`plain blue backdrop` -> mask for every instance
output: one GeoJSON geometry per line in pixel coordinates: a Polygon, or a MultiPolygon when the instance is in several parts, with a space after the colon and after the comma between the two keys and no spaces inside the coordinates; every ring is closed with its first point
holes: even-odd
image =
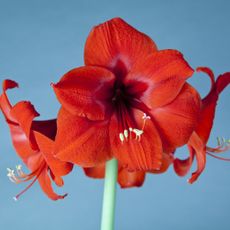
{"type": "MultiPolygon", "coordinates": [[[[144,0],[88,1],[66,1],[0,0],[0,79],[9,78],[16,80],[21,87],[8,93],[14,103],[22,99],[31,101],[40,113],[42,119],[54,117],[58,111],[59,105],[50,86],[50,82],[57,82],[64,73],[74,67],[83,65],[83,53],[84,43],[91,28],[95,25],[116,16],[120,16],[132,25],[150,36],[154,39],[160,49],[171,48],[177,49],[184,53],[185,57],[194,68],[201,65],[212,67],[216,75],[230,70],[230,2],[226,0],[198,1],[180,1],[144,0]]],[[[116,229],[123,230],[129,229],[136,230],[166,230],[170,229],[185,230],[219,229],[224,230],[230,229],[230,163],[208,158],[206,170],[195,184],[189,185],[186,181],[188,177],[182,178],[177,177],[172,168],[164,175],[148,175],[144,186],[138,189],[118,190],[117,196],[116,219],[116,229]]],[[[99,230],[102,195],[103,191],[103,181],[94,180],[86,178],[81,170],[76,167],[71,175],[65,177],[65,187],[55,191],[62,193],[67,191],[70,195],[62,201],[53,202],[46,197],[36,183],[17,203],[11,198],[24,188],[26,184],[18,185],[12,184],[6,176],[6,167],[13,167],[20,162],[12,147],[8,129],[1,114],[0,119],[0,229],[35,230],[45,229],[56,230],[99,230]]],[[[216,115],[215,123],[209,144],[215,146],[217,136],[229,137],[230,97],[228,88],[221,96],[216,115]]],[[[209,90],[209,78],[196,74],[191,81],[200,91],[202,96],[209,90]]],[[[178,154],[183,157],[187,156],[187,148],[182,148],[178,154]]]]}

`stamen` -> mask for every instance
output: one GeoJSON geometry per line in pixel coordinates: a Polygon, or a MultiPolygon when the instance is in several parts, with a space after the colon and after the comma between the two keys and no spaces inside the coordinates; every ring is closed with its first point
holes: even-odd
{"type": "Polygon", "coordinates": [[[45,162],[41,163],[41,164],[36,171],[37,172],[34,176],[34,179],[32,181],[27,187],[14,197],[13,198],[16,202],[22,194],[23,195],[35,182],[36,182],[43,170],[46,165],[46,163],[45,162]]]}
{"type": "Polygon", "coordinates": [[[217,137],[217,143],[219,147],[221,147],[228,146],[230,143],[230,139],[226,139],[223,137],[217,137]]]}
{"type": "Polygon", "coordinates": [[[126,128],[124,131],[124,136],[127,140],[128,136],[128,130],[126,128]]]}
{"type": "Polygon", "coordinates": [[[134,127],[133,131],[136,135],[136,140],[140,140],[139,141],[141,140],[141,135],[145,132],[143,130],[135,129],[134,127]]]}
{"type": "Polygon", "coordinates": [[[151,119],[151,117],[146,115],[146,113],[144,113],[142,117],[142,118],[144,121],[142,126],[142,130],[144,130],[146,123],[146,121],[151,119]]]}
{"type": "Polygon", "coordinates": [[[7,176],[10,177],[14,175],[15,175],[14,172],[15,171],[10,168],[7,168],[8,173],[7,176]]]}
{"type": "Polygon", "coordinates": [[[226,161],[230,161],[230,158],[228,158],[217,156],[217,154],[223,153],[229,150],[230,148],[230,139],[226,139],[223,137],[217,137],[217,142],[218,146],[215,148],[213,148],[206,146],[206,151],[207,155],[211,156],[217,159],[226,161]]]}
{"type": "Polygon", "coordinates": [[[21,177],[25,177],[26,175],[22,170],[22,165],[16,165],[16,169],[19,176],[21,177]]]}
{"type": "Polygon", "coordinates": [[[39,174],[39,175],[36,176],[33,180],[27,187],[14,197],[12,198],[16,201],[17,201],[19,197],[27,191],[36,181],[40,175],[41,171],[39,174]]]}
{"type": "Polygon", "coordinates": [[[123,133],[120,133],[119,136],[120,139],[123,144],[125,138],[124,137],[123,133]]]}
{"type": "Polygon", "coordinates": [[[225,161],[230,161],[230,158],[226,158],[215,155],[209,152],[207,152],[207,154],[217,159],[225,161]]]}
{"type": "Polygon", "coordinates": [[[15,183],[19,183],[19,181],[14,172],[15,171],[9,168],[7,168],[8,174],[7,172],[7,176],[11,182],[15,183]]]}
{"type": "Polygon", "coordinates": [[[7,175],[12,182],[17,184],[23,182],[25,182],[32,179],[33,178],[32,182],[22,191],[17,195],[14,197],[12,198],[16,201],[17,201],[19,197],[23,194],[35,183],[42,172],[45,166],[46,166],[46,162],[44,160],[38,167],[38,168],[31,173],[29,174],[25,174],[22,170],[22,166],[20,165],[16,165],[16,169],[18,176],[15,175],[15,171],[13,169],[9,168],[7,168],[8,173],[7,174],[7,175]]]}

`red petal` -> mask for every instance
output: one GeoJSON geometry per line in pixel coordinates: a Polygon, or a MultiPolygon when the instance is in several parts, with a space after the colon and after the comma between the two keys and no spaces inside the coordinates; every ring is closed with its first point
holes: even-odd
{"type": "Polygon", "coordinates": [[[195,153],[193,148],[190,147],[192,146],[188,146],[190,156],[186,159],[182,159],[184,160],[177,158],[174,160],[174,169],[177,175],[180,176],[184,176],[188,173],[191,168],[193,162],[194,156],[195,153]]]}
{"type": "MultiPolygon", "coordinates": [[[[5,90],[13,88],[18,86],[19,85],[15,82],[10,80],[5,80],[3,83],[3,88],[4,92],[3,93],[0,97],[0,106],[3,113],[10,129],[11,136],[14,147],[19,155],[22,159],[25,162],[27,158],[33,155],[37,153],[31,149],[31,146],[29,140],[21,126],[19,124],[17,120],[11,113],[12,110],[12,106],[9,101],[6,93],[5,90]]],[[[27,113],[27,111],[24,112],[27,113]]]]}
{"type": "Polygon", "coordinates": [[[163,153],[162,165],[161,166],[159,170],[152,170],[151,173],[158,174],[159,174],[163,173],[167,171],[169,167],[173,162],[174,161],[173,154],[170,153],[170,154],[163,153]]]}
{"type": "Polygon", "coordinates": [[[41,187],[44,192],[50,199],[55,200],[66,198],[64,197],[68,194],[60,195],[56,194],[53,190],[51,183],[51,181],[48,174],[48,168],[46,167],[41,173],[39,177],[38,178],[39,183],[41,187]]]}
{"type": "Polygon", "coordinates": [[[93,28],[88,37],[85,47],[85,64],[88,65],[101,66],[109,69],[116,74],[117,77],[121,78],[127,74],[132,67],[134,63],[141,60],[146,56],[151,53],[155,52],[157,49],[155,44],[149,37],[135,29],[120,18],[115,18],[93,28]]]}
{"type": "Polygon", "coordinates": [[[2,84],[2,88],[4,92],[9,89],[14,89],[12,88],[18,87],[18,83],[12,80],[8,79],[4,80],[2,84]]]}
{"type": "Polygon", "coordinates": [[[63,107],[74,115],[86,117],[92,120],[103,120],[107,112],[111,109],[111,105],[108,101],[110,98],[112,101],[113,91],[113,86],[115,77],[111,72],[103,68],[97,67],[81,67],[72,70],[64,75],[61,79],[57,84],[53,85],[56,95],[63,107]]]}
{"type": "Polygon", "coordinates": [[[225,88],[226,87],[227,87],[229,83],[230,85],[230,72],[227,72],[223,74],[218,77],[216,83],[217,91],[219,95],[225,88]]]}
{"type": "Polygon", "coordinates": [[[133,95],[134,98],[137,98],[151,108],[156,108],[167,104],[174,100],[181,90],[187,78],[189,78],[193,73],[193,71],[186,61],[184,60],[183,55],[179,52],[175,50],[162,50],[144,58],[136,64],[128,75],[126,79],[125,83],[128,88],[129,94],[133,95]]]}
{"type": "Polygon", "coordinates": [[[101,164],[95,167],[89,168],[83,168],[84,172],[85,172],[86,176],[97,179],[101,179],[105,177],[105,164],[101,164]]]}
{"type": "Polygon", "coordinates": [[[125,188],[138,187],[142,186],[144,182],[145,178],[145,172],[141,171],[131,172],[126,169],[121,169],[118,174],[118,183],[120,184],[121,188],[125,188]]]}
{"type": "Polygon", "coordinates": [[[202,101],[202,107],[201,114],[199,118],[199,122],[197,128],[196,127],[196,132],[201,139],[206,144],[209,138],[213,124],[213,119],[214,121],[216,107],[219,95],[230,82],[230,73],[226,73],[222,75],[219,76],[216,82],[217,83],[213,83],[213,74],[211,70],[209,68],[209,71],[203,71],[205,70],[204,66],[203,68],[200,68],[200,70],[208,74],[212,82],[212,87],[209,93],[202,101]]]}
{"type": "MultiPolygon", "coordinates": [[[[31,172],[38,171],[36,170],[42,166],[40,165],[46,165],[46,161],[45,163],[43,156],[39,153],[41,152],[37,152],[32,155],[28,157],[27,157],[25,162],[26,166],[30,169],[31,172]]],[[[36,174],[37,176],[37,173],[36,174]]]]}
{"type": "Polygon", "coordinates": [[[11,112],[12,107],[11,103],[10,103],[8,98],[6,94],[6,92],[8,89],[12,89],[13,88],[18,87],[18,83],[11,80],[4,80],[2,86],[3,90],[3,94],[1,94],[0,99],[0,107],[6,119],[7,120],[11,122],[13,122],[15,121],[13,117],[10,114],[10,110],[11,112]]]}
{"type": "Polygon", "coordinates": [[[190,137],[196,126],[199,115],[200,109],[200,98],[196,90],[186,83],[182,89],[180,93],[175,99],[174,101],[167,105],[156,109],[152,110],[153,119],[161,137],[163,146],[164,152],[169,153],[174,151],[178,147],[183,145],[187,143],[190,137]]]}
{"type": "Polygon", "coordinates": [[[79,165],[83,167],[93,167],[110,159],[112,156],[110,148],[108,129],[108,121],[91,121],[85,118],[74,116],[67,111],[62,107],[58,115],[57,124],[57,134],[55,142],[55,152],[58,159],[68,162],[71,162],[79,165]]]}
{"type": "Polygon", "coordinates": [[[202,173],[205,167],[206,161],[206,153],[205,146],[200,138],[196,133],[197,132],[193,132],[193,133],[188,143],[188,145],[192,147],[194,150],[197,161],[197,169],[193,174],[192,172],[192,177],[187,181],[190,183],[192,183],[196,181],[201,173],[202,173]]]}
{"type": "Polygon", "coordinates": [[[22,102],[18,102],[15,106],[13,106],[10,112],[11,116],[12,115],[24,132],[26,136],[30,142],[31,146],[32,149],[37,150],[38,150],[38,148],[36,142],[34,138],[33,133],[31,133],[31,127],[33,119],[39,115],[32,104],[30,102],[26,101],[20,101],[22,102]]]}
{"type": "MultiPolygon", "coordinates": [[[[134,172],[130,172],[126,169],[119,167],[120,168],[118,174],[118,183],[120,184],[121,188],[140,187],[144,183],[145,177],[145,172],[141,171],[134,172]]],[[[105,164],[101,164],[101,165],[91,168],[84,168],[84,173],[85,171],[86,176],[96,179],[101,179],[105,177],[105,164]]]]}
{"type": "MultiPolygon", "coordinates": [[[[120,125],[117,119],[117,115],[113,115],[111,119],[109,130],[110,130],[110,141],[113,153],[118,160],[122,167],[128,167],[129,171],[136,170],[141,170],[146,171],[155,169],[159,169],[161,167],[162,155],[162,146],[160,138],[157,131],[155,127],[151,121],[147,121],[144,129],[144,133],[141,136],[140,140],[136,139],[134,134],[130,132],[128,138],[122,142],[119,137],[121,131],[119,130],[120,125]]],[[[133,118],[132,118],[134,126],[130,128],[133,128],[141,130],[143,124],[142,115],[136,110],[130,111],[130,117],[133,112],[133,118]]]]}
{"type": "Polygon", "coordinates": [[[39,147],[41,153],[47,164],[56,178],[57,177],[63,176],[71,172],[73,165],[70,163],[65,162],[61,161],[56,158],[55,158],[53,150],[54,145],[54,141],[43,135],[37,132],[34,132],[37,143],[39,147]]]}

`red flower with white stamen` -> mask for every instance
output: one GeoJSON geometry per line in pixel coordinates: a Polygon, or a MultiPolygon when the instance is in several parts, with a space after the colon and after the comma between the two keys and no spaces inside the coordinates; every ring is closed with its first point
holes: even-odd
{"type": "Polygon", "coordinates": [[[33,181],[20,193],[14,198],[17,199],[37,181],[38,181],[43,191],[52,200],[62,199],[67,195],[58,195],[52,190],[51,179],[60,187],[64,184],[62,177],[67,174],[72,170],[73,165],[70,163],[63,162],[55,158],[53,154],[53,145],[56,132],[56,120],[33,121],[39,115],[36,111],[31,103],[27,101],[19,101],[16,105],[12,106],[9,101],[6,92],[7,89],[18,87],[16,82],[9,80],[5,80],[3,83],[3,92],[0,96],[0,107],[5,117],[7,123],[10,129],[13,144],[16,151],[27,167],[31,170],[31,174],[25,174],[22,170],[20,164],[16,168],[17,175],[16,176],[14,170],[8,168],[8,176],[10,180],[17,183],[25,182],[31,180],[33,181]]]}
{"type": "Polygon", "coordinates": [[[215,148],[211,148],[207,146],[207,143],[210,135],[214,120],[217,103],[219,96],[224,89],[230,84],[230,72],[225,73],[221,75],[215,80],[214,74],[213,74],[212,70],[206,67],[198,67],[197,71],[206,73],[209,77],[211,81],[211,89],[207,96],[202,99],[202,103],[201,112],[199,119],[198,124],[195,130],[189,140],[188,144],[190,155],[186,160],[175,159],[174,164],[174,168],[176,172],[179,176],[183,176],[187,174],[191,167],[195,156],[197,160],[197,170],[193,173],[191,178],[189,180],[190,184],[196,181],[199,176],[203,171],[205,167],[206,161],[206,155],[210,155],[216,158],[223,160],[230,161],[230,159],[223,158],[215,154],[224,152],[230,149],[230,143],[223,141],[218,143],[219,146],[215,148]]]}
{"type": "Polygon", "coordinates": [[[84,167],[97,167],[113,157],[117,158],[121,167],[131,171],[156,171],[161,169],[164,154],[170,154],[178,147],[187,143],[196,126],[199,117],[200,107],[200,97],[196,90],[185,81],[194,73],[192,69],[185,60],[180,52],[175,50],[157,50],[155,43],[147,36],[133,28],[121,19],[116,18],[95,27],[91,32],[86,42],[85,51],[85,62],[86,66],[74,69],[65,74],[57,84],[53,84],[54,91],[62,106],[59,112],[57,120],[57,135],[55,141],[55,154],[60,160],[72,162],[84,167]]]}

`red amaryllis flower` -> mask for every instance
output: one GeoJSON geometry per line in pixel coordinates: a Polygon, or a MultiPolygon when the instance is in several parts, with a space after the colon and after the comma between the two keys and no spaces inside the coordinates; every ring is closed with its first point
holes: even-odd
{"type": "Polygon", "coordinates": [[[13,145],[18,154],[26,165],[31,170],[31,174],[26,174],[22,171],[21,166],[16,166],[18,176],[15,175],[14,170],[8,168],[8,175],[11,181],[18,183],[24,182],[29,180],[33,180],[24,190],[15,197],[16,199],[35,183],[34,182],[38,180],[39,184],[46,195],[53,200],[62,199],[67,195],[57,195],[53,190],[51,184],[51,179],[59,186],[63,186],[63,181],[61,177],[69,173],[72,169],[72,164],[63,162],[55,158],[52,153],[53,141],[56,134],[56,120],[34,121],[33,119],[39,115],[36,111],[31,103],[27,101],[22,101],[13,106],[10,103],[6,94],[7,89],[18,87],[16,82],[9,80],[5,80],[3,83],[3,92],[0,98],[0,107],[4,115],[10,129],[13,145]]]}
{"type": "Polygon", "coordinates": [[[211,89],[207,96],[202,100],[201,114],[200,115],[198,124],[190,139],[189,140],[188,144],[190,155],[186,160],[175,159],[174,164],[174,168],[176,172],[179,176],[183,176],[187,174],[191,167],[194,157],[196,157],[197,161],[197,170],[193,173],[191,178],[189,180],[190,183],[193,183],[199,176],[205,168],[206,158],[206,154],[207,154],[220,159],[229,160],[215,155],[215,153],[220,153],[228,150],[230,146],[225,143],[220,143],[218,147],[214,148],[207,147],[207,144],[211,131],[215,114],[216,107],[219,96],[224,89],[230,82],[230,72],[224,74],[219,76],[216,81],[212,70],[206,67],[200,67],[196,70],[206,73],[210,77],[211,83],[211,89]]]}
{"type": "Polygon", "coordinates": [[[195,89],[185,82],[194,72],[184,59],[182,54],[175,50],[164,50],[158,51],[155,44],[149,37],[138,31],[119,18],[115,18],[96,27],[92,30],[86,42],[85,51],[85,62],[86,66],[74,69],[65,74],[58,83],[53,85],[56,95],[62,106],[59,112],[57,120],[57,135],[55,141],[55,151],[57,158],[66,161],[72,162],[84,167],[93,167],[101,164],[113,157],[117,158],[122,168],[126,168],[130,171],[140,170],[145,171],[160,170],[163,158],[163,153],[171,153],[179,146],[183,145],[187,142],[195,127],[199,116],[200,106],[200,98],[195,89]]]}

